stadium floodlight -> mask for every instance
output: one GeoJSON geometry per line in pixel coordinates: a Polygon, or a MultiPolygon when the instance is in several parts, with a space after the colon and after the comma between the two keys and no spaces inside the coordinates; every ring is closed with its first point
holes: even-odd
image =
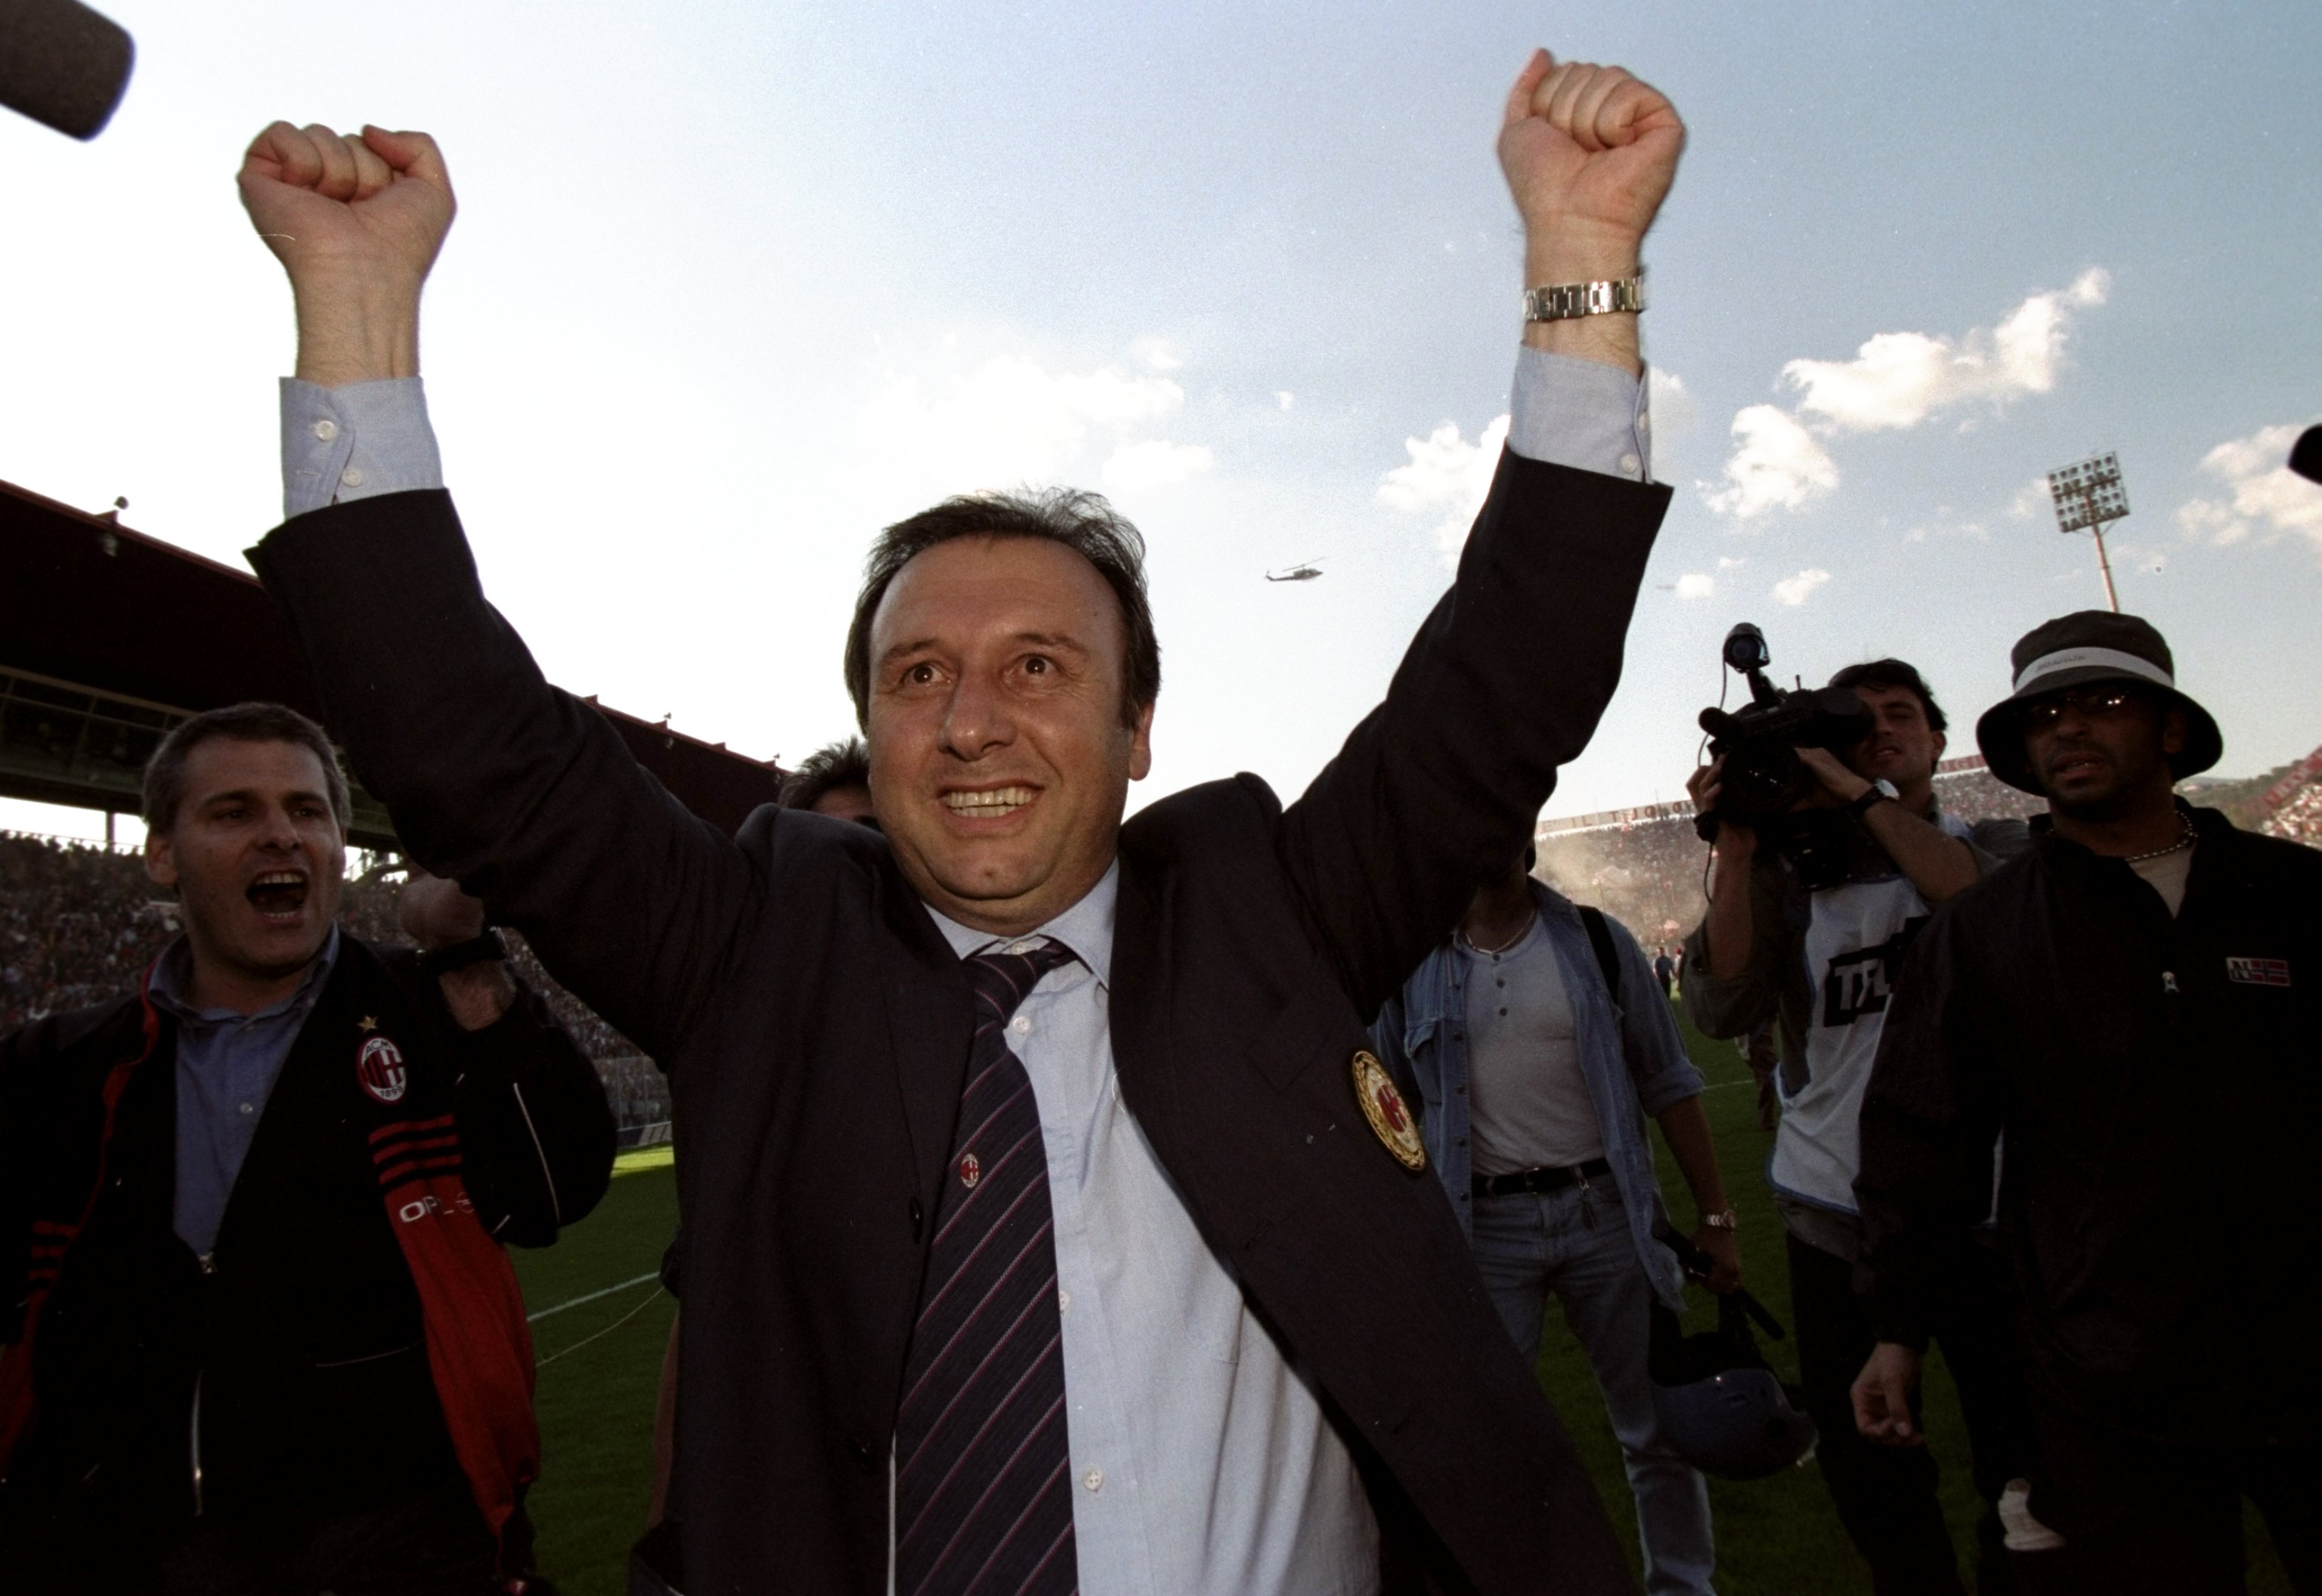
{"type": "Polygon", "coordinates": [[[2087,530],[2094,534],[2107,603],[2114,614],[2121,611],[2104,541],[2106,524],[2125,518],[2131,513],[2116,452],[2107,452],[2050,472],[2047,481],[2061,532],[2068,534],[2087,530]]]}

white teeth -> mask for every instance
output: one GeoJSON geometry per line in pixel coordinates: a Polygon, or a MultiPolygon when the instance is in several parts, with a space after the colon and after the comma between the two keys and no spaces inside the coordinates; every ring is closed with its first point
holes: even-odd
{"type": "Polygon", "coordinates": [[[287,886],[304,885],[305,877],[297,872],[285,871],[264,873],[253,882],[253,887],[287,886]]]}
{"type": "Polygon", "coordinates": [[[1034,789],[1023,787],[1009,787],[979,791],[952,791],[941,795],[941,801],[955,813],[974,817],[992,817],[1005,815],[1032,801],[1036,794],[1034,789]]]}

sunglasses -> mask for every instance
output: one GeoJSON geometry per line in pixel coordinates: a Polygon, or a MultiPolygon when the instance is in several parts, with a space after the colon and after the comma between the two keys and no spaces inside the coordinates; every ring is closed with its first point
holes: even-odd
{"type": "Polygon", "coordinates": [[[2046,729],[2056,725],[2068,707],[2084,718],[2096,719],[2116,714],[2141,700],[2135,690],[2117,685],[2061,690],[2027,705],[2019,712],[2022,725],[2028,729],[2046,729]]]}

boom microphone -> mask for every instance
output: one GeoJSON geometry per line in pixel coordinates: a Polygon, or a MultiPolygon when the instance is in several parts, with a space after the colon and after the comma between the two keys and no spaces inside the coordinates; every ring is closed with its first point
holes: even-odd
{"type": "Polygon", "coordinates": [[[107,123],[123,95],[133,62],[134,46],[128,33],[114,23],[75,0],[0,0],[0,104],[81,141],[94,138],[107,123]]]}
{"type": "Polygon", "coordinates": [[[2322,484],[2322,425],[2315,425],[2306,430],[2295,443],[2288,463],[2291,470],[2311,481],[2322,484]]]}

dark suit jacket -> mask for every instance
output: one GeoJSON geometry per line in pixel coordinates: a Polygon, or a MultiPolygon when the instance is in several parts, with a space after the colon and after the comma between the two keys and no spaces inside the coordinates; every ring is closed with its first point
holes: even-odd
{"type": "MultiPolygon", "coordinates": [[[[919,1281],[971,1038],[971,994],[958,962],[875,832],[795,812],[759,811],[732,840],[687,813],[644,773],[591,709],[545,684],[519,639],[484,599],[446,494],[376,497],[297,518],[251,554],[300,638],[333,724],[415,855],[530,935],[553,970],[672,1072],[689,1268],[674,1486],[693,1591],[882,1591],[887,1555],[887,1462],[919,1281]]],[[[1618,679],[1623,634],[1668,491],[1505,456],[1454,586],[1423,625],[1381,705],[1287,811],[1255,776],[1197,787],[1153,804],[1124,825],[1111,1017],[1121,1090],[1203,1234],[1321,1397],[1364,1470],[1381,1518],[1391,1582],[1504,1591],[1626,1591],[1631,1581],[1590,1480],[1489,1304],[1438,1181],[1407,1171],[1375,1139],[1357,1103],[1350,1066],[1368,1017],[1458,919],[1473,885],[1521,848],[1562,763],[1583,749],[1618,679]]]]}

